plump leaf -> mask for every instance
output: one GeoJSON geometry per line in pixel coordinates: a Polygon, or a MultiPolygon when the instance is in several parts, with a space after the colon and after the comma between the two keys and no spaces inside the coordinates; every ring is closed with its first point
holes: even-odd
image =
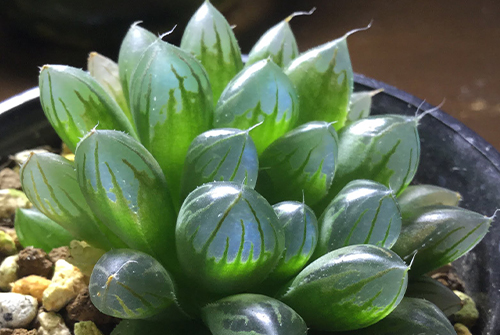
{"type": "Polygon", "coordinates": [[[262,124],[249,131],[260,155],[268,145],[284,134],[294,126],[298,116],[298,98],[292,83],[279,67],[270,60],[266,59],[258,62],[240,72],[228,85],[221,96],[215,110],[214,127],[232,127],[240,129],[247,129],[262,122],[262,124]]]}
{"type": "Polygon", "coordinates": [[[352,93],[350,100],[350,104],[346,122],[350,123],[369,116],[372,103],[372,97],[377,94],[383,91],[383,89],[377,89],[379,90],[356,92],[352,93]]]}
{"type": "Polygon", "coordinates": [[[340,331],[357,329],[369,326],[384,318],[397,306],[403,297],[407,284],[408,266],[392,251],[371,245],[354,245],[335,250],[321,257],[309,265],[296,276],[283,290],[278,298],[298,312],[312,329],[331,331],[340,331]]]}
{"type": "Polygon", "coordinates": [[[39,77],[40,95],[41,104],[47,118],[57,133],[73,153],[79,141],[87,132],[94,128],[105,129],[112,129],[124,131],[136,138],[135,130],[125,114],[118,104],[90,74],[79,69],[61,65],[46,65],[42,67],[39,77]]]}
{"type": "Polygon", "coordinates": [[[260,160],[260,169],[257,190],[262,194],[272,203],[288,200],[300,201],[304,199],[306,204],[313,206],[326,195],[332,184],[336,168],[338,152],[338,139],[337,134],[332,125],[325,122],[309,122],[285,134],[270,145],[262,154],[260,160]]]}
{"type": "Polygon", "coordinates": [[[396,241],[401,230],[401,215],[393,192],[382,184],[369,180],[355,180],[346,185],[333,200],[319,219],[319,241],[315,253],[315,259],[331,251],[345,246],[357,244],[371,244],[390,249],[396,241]]]}
{"type": "Polygon", "coordinates": [[[376,181],[392,189],[397,194],[403,190],[412,180],[417,170],[420,154],[420,141],[417,128],[417,118],[397,115],[382,115],[378,116],[371,116],[352,123],[343,128],[339,133],[339,154],[335,180],[327,196],[313,208],[317,213],[321,213],[341,189],[351,181],[357,179],[367,179],[376,181]]]}
{"type": "Polygon", "coordinates": [[[166,177],[176,209],[180,207],[180,190],[183,167],[186,155],[190,144],[197,135],[211,128],[213,117],[213,109],[211,89],[205,72],[201,66],[192,56],[165,42],[158,40],[148,48],[139,62],[131,79],[130,94],[131,107],[141,143],[147,148],[159,163],[166,177]]]}
{"type": "Polygon", "coordinates": [[[344,126],[347,116],[350,98],[353,88],[353,72],[346,40],[348,35],[312,49],[300,55],[291,62],[285,72],[296,87],[297,93],[300,97],[300,112],[298,124],[320,120],[328,122],[336,121],[334,126],[337,130],[344,126]]]}
{"type": "Polygon", "coordinates": [[[441,187],[433,185],[410,185],[398,196],[397,200],[404,220],[414,215],[414,212],[419,210],[424,207],[429,206],[436,205],[457,206],[461,199],[461,195],[457,192],[441,187]]]}
{"type": "Polygon", "coordinates": [[[40,153],[31,155],[21,168],[20,175],[23,188],[28,198],[38,210],[61,226],[77,239],[84,240],[97,247],[108,250],[112,247],[123,247],[124,243],[98,219],[87,204],[78,184],[75,168],[73,163],[58,155],[50,153],[40,153]]]}
{"type": "Polygon", "coordinates": [[[208,305],[202,309],[202,316],[203,320],[213,334],[236,335],[307,335],[307,327],[303,319],[291,308],[280,301],[267,296],[255,294],[240,294],[225,298],[208,305]]]}
{"type": "Polygon", "coordinates": [[[183,199],[198,186],[208,182],[217,181],[232,181],[238,183],[243,183],[250,187],[254,188],[257,180],[258,170],[259,166],[257,153],[254,142],[249,135],[249,131],[227,128],[222,129],[216,129],[205,132],[196,137],[191,144],[187,153],[184,168],[181,193],[181,198],[183,199]]]}
{"type": "Polygon", "coordinates": [[[106,57],[96,52],[91,52],[88,57],[87,66],[90,75],[98,81],[101,85],[115,100],[124,112],[131,123],[134,123],[128,106],[128,102],[124,95],[120,81],[118,64],[106,57]]]}
{"type": "Polygon", "coordinates": [[[450,289],[444,285],[442,283],[427,276],[421,276],[410,280],[408,286],[405,297],[424,299],[434,304],[448,317],[459,311],[462,307],[461,299],[450,289]]]}
{"type": "Polygon", "coordinates": [[[170,270],[176,262],[174,241],[175,221],[175,214],[169,194],[167,184],[158,164],[147,150],[139,143],[129,136],[120,132],[112,131],[93,131],[84,138],[78,146],[75,159],[79,185],[87,202],[94,213],[131,248],[148,253],[156,258],[170,270]]]}
{"type": "Polygon", "coordinates": [[[127,249],[114,249],[103,255],[96,264],[90,278],[89,291],[92,302],[101,312],[115,317],[127,319],[143,319],[154,315],[167,308],[174,312],[178,310],[174,284],[169,274],[161,264],[149,255],[135,250],[127,249]]]}
{"type": "Polygon", "coordinates": [[[282,282],[297,274],[307,263],[315,250],[318,239],[318,223],[313,211],[309,207],[303,203],[292,201],[286,201],[274,205],[273,208],[279,218],[280,228],[284,231],[285,237],[285,250],[277,265],[268,278],[268,280],[275,282],[282,282]]]}
{"type": "Polygon", "coordinates": [[[405,220],[400,236],[393,249],[398,255],[409,262],[413,259],[411,275],[416,276],[429,272],[455,260],[473,248],[487,233],[493,218],[484,216],[478,213],[457,207],[447,206],[428,206],[416,211],[413,216],[405,220]]]}
{"type": "Polygon", "coordinates": [[[151,44],[158,38],[154,34],[138,25],[139,22],[132,24],[123,40],[120,48],[118,60],[119,70],[119,75],[125,99],[129,104],[129,89],[131,76],[143,54],[150,44],[151,44]]]}
{"type": "Polygon", "coordinates": [[[213,102],[216,103],[224,89],[229,82],[243,67],[240,50],[238,44],[231,27],[222,14],[208,1],[204,1],[200,7],[190,20],[184,32],[181,43],[181,49],[191,53],[196,56],[208,73],[213,92],[213,102]]]}
{"type": "Polygon", "coordinates": [[[457,334],[450,322],[440,310],[430,302],[422,299],[408,298],[405,297],[392,313],[379,322],[369,327],[353,331],[345,332],[319,332],[315,331],[309,332],[309,335],[392,335],[396,334],[401,335],[455,335],[457,334]]]}
{"type": "Polygon", "coordinates": [[[292,15],[266,31],[252,48],[248,56],[248,60],[244,66],[248,66],[265,59],[270,58],[276,64],[282,68],[286,68],[292,60],[296,58],[299,52],[296,40],[289,23],[292,15]]]}
{"type": "Polygon", "coordinates": [[[76,238],[61,226],[34,208],[29,209],[17,208],[15,216],[15,231],[20,243],[24,247],[33,246],[33,247],[42,249],[48,253],[53,249],[63,246],[67,246],[76,238]]]}
{"type": "Polygon", "coordinates": [[[215,182],[203,185],[189,194],[182,206],[177,220],[176,233],[176,245],[180,263],[187,277],[198,286],[209,292],[230,294],[242,292],[264,280],[277,264],[285,246],[284,236],[274,210],[264,198],[251,188],[247,186],[230,182],[215,182]]]}

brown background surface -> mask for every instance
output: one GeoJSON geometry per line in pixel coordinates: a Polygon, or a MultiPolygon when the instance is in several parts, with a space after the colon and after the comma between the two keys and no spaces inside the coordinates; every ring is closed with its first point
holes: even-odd
{"type": "MultiPolygon", "coordinates": [[[[243,52],[248,52],[258,37],[267,27],[295,9],[309,10],[313,5],[318,8],[312,17],[296,17],[291,22],[301,51],[339,37],[349,30],[365,26],[373,19],[372,28],[365,32],[355,34],[348,39],[354,71],[385,82],[426,100],[435,105],[446,99],[443,109],[467,125],[500,150],[500,0],[473,1],[467,0],[424,0],[420,1],[358,0],[276,1],[274,7],[269,5],[269,1],[256,0],[237,3],[227,13],[231,24],[236,24],[235,32],[238,37],[245,36],[241,44],[243,52]]],[[[7,22],[0,22],[0,101],[5,99],[37,84],[38,67],[46,63],[68,64],[79,67],[85,67],[86,51],[36,39],[30,34],[18,34],[7,22]]],[[[183,28],[181,24],[175,34],[181,35],[183,28]]],[[[116,57],[117,51],[106,54],[112,58],[116,57]]]]}

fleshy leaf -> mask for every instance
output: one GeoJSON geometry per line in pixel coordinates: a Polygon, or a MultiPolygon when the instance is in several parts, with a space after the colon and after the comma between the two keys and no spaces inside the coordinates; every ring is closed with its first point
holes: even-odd
{"type": "Polygon", "coordinates": [[[158,39],[146,51],[138,65],[131,79],[130,94],[131,107],[141,143],[150,151],[160,165],[167,180],[176,210],[180,207],[180,190],[183,167],[186,155],[190,144],[197,135],[211,128],[213,117],[213,107],[211,90],[206,73],[201,66],[192,56],[173,46],[158,39]]]}
{"type": "Polygon", "coordinates": [[[315,252],[316,258],[341,247],[357,244],[371,244],[390,249],[396,242],[401,230],[401,215],[393,192],[382,184],[368,180],[355,180],[346,185],[333,200],[326,209],[319,220],[320,231],[318,245],[315,252]]]}
{"type": "Polygon", "coordinates": [[[337,121],[334,125],[336,130],[342,128],[346,120],[351,96],[353,89],[353,72],[346,40],[348,33],[345,36],[312,49],[300,55],[291,62],[285,72],[295,86],[300,100],[300,111],[298,124],[320,120],[328,122],[337,121]]]}
{"type": "Polygon", "coordinates": [[[91,76],[97,80],[101,85],[115,100],[124,112],[131,123],[134,123],[128,106],[128,102],[124,95],[120,81],[118,64],[106,57],[96,52],[90,52],[88,59],[87,67],[91,76]]]}
{"type": "Polygon", "coordinates": [[[420,154],[420,141],[417,126],[417,118],[398,115],[381,115],[379,116],[371,116],[352,123],[343,128],[339,133],[339,153],[335,180],[326,197],[313,207],[316,213],[321,213],[342,188],[351,181],[357,179],[367,179],[376,181],[388,187],[398,194],[412,181],[418,166],[420,154]]]}
{"type": "Polygon", "coordinates": [[[89,291],[93,305],[105,314],[124,319],[143,319],[154,315],[168,308],[174,311],[178,310],[174,284],[169,274],[159,262],[149,255],[135,250],[125,249],[114,249],[103,255],[96,264],[90,278],[89,291]]]}
{"type": "Polygon", "coordinates": [[[132,24],[123,40],[120,48],[118,61],[119,69],[119,75],[123,91],[123,93],[127,103],[129,103],[129,90],[131,77],[144,52],[157,38],[154,34],[138,25],[139,22],[132,24]]]}
{"type": "Polygon", "coordinates": [[[186,27],[185,31],[183,35],[180,48],[196,56],[207,72],[212,87],[213,95],[213,103],[216,104],[220,96],[226,86],[229,82],[243,67],[240,50],[237,41],[229,24],[221,13],[208,1],[204,1],[202,5],[193,16],[186,27]]]}
{"type": "Polygon", "coordinates": [[[149,254],[158,259],[169,270],[175,267],[176,261],[174,240],[175,222],[175,214],[165,179],[158,164],[147,150],[138,142],[128,135],[115,131],[93,131],[84,138],[78,146],[75,159],[79,185],[88,204],[95,214],[130,247],[149,254]]]}
{"type": "Polygon", "coordinates": [[[111,129],[125,131],[133,137],[137,136],[133,127],[126,115],[117,103],[90,74],[82,70],[67,66],[59,65],[46,65],[42,67],[39,77],[40,95],[41,104],[47,118],[57,133],[73,153],[79,141],[87,132],[95,128],[104,129],[111,129]]]}
{"type": "Polygon", "coordinates": [[[379,321],[389,314],[400,302],[406,290],[408,266],[392,251],[371,245],[354,245],[335,250],[321,257],[309,265],[296,276],[283,290],[278,298],[298,312],[312,329],[328,331],[339,331],[352,330],[366,327],[379,321]]]}
{"type": "Polygon", "coordinates": [[[282,68],[286,68],[292,60],[296,58],[299,52],[296,40],[289,23],[291,16],[272,27],[263,34],[251,50],[248,56],[248,60],[244,66],[248,66],[270,57],[273,62],[282,68]]]}
{"type": "Polygon", "coordinates": [[[410,217],[417,211],[424,207],[429,206],[436,205],[457,206],[461,199],[461,195],[457,192],[441,187],[433,185],[410,185],[398,196],[397,200],[404,220],[410,217]]]}
{"type": "Polygon", "coordinates": [[[313,254],[318,240],[318,223],[315,214],[308,206],[303,203],[292,201],[286,201],[274,205],[273,208],[277,215],[281,228],[284,232],[285,236],[285,250],[277,265],[267,280],[274,282],[283,282],[295,275],[305,266],[313,254]]]}
{"type": "Polygon", "coordinates": [[[224,298],[208,305],[202,309],[202,316],[203,320],[213,334],[236,335],[244,334],[281,335],[307,335],[307,327],[303,319],[291,308],[280,301],[267,296],[255,294],[241,294],[224,298]]]}
{"type": "Polygon", "coordinates": [[[409,218],[405,220],[400,236],[393,249],[396,253],[408,262],[412,262],[411,276],[417,276],[432,271],[457,259],[478,244],[487,233],[493,218],[484,216],[475,212],[457,207],[447,206],[428,206],[417,211],[409,218]]]}
{"type": "Polygon", "coordinates": [[[216,129],[205,132],[196,137],[191,144],[187,153],[184,168],[181,197],[183,199],[198,186],[208,182],[219,181],[232,181],[238,183],[244,183],[248,186],[254,188],[257,180],[258,170],[258,158],[256,149],[252,139],[249,135],[248,131],[228,128],[216,129]]]}
{"type": "Polygon", "coordinates": [[[222,94],[216,107],[214,119],[214,127],[218,128],[225,127],[231,127],[245,130],[261,122],[263,123],[249,132],[260,155],[268,145],[294,127],[299,111],[298,98],[292,83],[279,67],[270,60],[262,60],[243,70],[230,82],[222,94]]]}
{"type": "Polygon", "coordinates": [[[424,299],[434,304],[448,317],[459,311],[462,307],[461,299],[449,288],[438,281],[426,276],[422,276],[410,280],[405,296],[409,298],[415,298],[424,299]]]}
{"type": "Polygon", "coordinates": [[[113,246],[117,247],[124,246],[123,242],[98,219],[87,204],[78,184],[75,168],[73,163],[58,155],[50,153],[40,153],[31,155],[21,168],[20,172],[21,182],[26,195],[36,208],[49,218],[59,224],[77,239],[84,240],[97,247],[108,250],[113,246]]]}
{"type": "Polygon", "coordinates": [[[304,198],[306,204],[313,206],[326,195],[332,184],[336,168],[338,152],[338,139],[336,131],[331,124],[324,122],[309,122],[289,132],[271,144],[263,153],[260,158],[260,169],[257,190],[272,203],[288,200],[300,201],[304,198]]]}
{"type": "Polygon", "coordinates": [[[24,247],[33,246],[33,247],[42,249],[48,253],[53,249],[63,246],[68,246],[71,241],[75,239],[70,233],[58,224],[34,208],[28,209],[17,208],[15,216],[15,231],[20,243],[24,247]]]}
{"type": "Polygon", "coordinates": [[[352,93],[350,100],[350,105],[348,114],[346,122],[353,122],[358,120],[369,116],[372,103],[372,97],[377,94],[383,91],[383,89],[377,89],[379,90],[356,92],[352,93]]]}
{"type": "Polygon", "coordinates": [[[273,209],[265,199],[255,191],[246,185],[229,182],[213,182],[199,187],[190,194],[183,203],[177,220],[176,233],[176,241],[177,251],[180,263],[187,277],[198,286],[209,292],[230,294],[242,292],[262,282],[277,264],[284,249],[284,234],[273,209]]]}

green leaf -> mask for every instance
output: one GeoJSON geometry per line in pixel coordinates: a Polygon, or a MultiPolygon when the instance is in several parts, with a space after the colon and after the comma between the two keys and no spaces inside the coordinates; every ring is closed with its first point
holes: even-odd
{"type": "Polygon", "coordinates": [[[300,201],[304,199],[306,204],[312,206],[326,196],[332,184],[336,168],[338,152],[338,139],[336,131],[331,124],[324,122],[309,122],[285,134],[270,145],[262,154],[260,160],[260,169],[257,190],[272,203],[288,200],[300,201]]]}
{"type": "Polygon", "coordinates": [[[123,93],[127,103],[129,103],[129,89],[131,77],[138,63],[148,46],[159,38],[149,31],[139,26],[137,21],[136,23],[132,24],[123,40],[120,48],[118,60],[119,70],[119,75],[123,91],[123,93]]]}
{"type": "Polygon", "coordinates": [[[63,246],[68,246],[71,241],[75,239],[70,233],[58,224],[34,208],[29,209],[17,208],[15,216],[15,231],[20,243],[24,247],[33,246],[33,247],[42,249],[48,253],[53,249],[63,246]]]}
{"type": "Polygon", "coordinates": [[[294,126],[298,116],[299,110],[298,98],[292,83],[279,67],[270,60],[262,60],[243,70],[230,82],[222,94],[215,110],[214,127],[231,127],[245,130],[261,122],[262,124],[249,131],[260,155],[269,144],[284,134],[294,126]]]}
{"type": "Polygon", "coordinates": [[[409,298],[417,298],[424,299],[434,304],[448,317],[459,311],[462,307],[461,299],[450,289],[438,281],[426,276],[421,276],[410,280],[405,296],[409,298]]]}
{"type": "Polygon", "coordinates": [[[318,245],[315,252],[316,258],[341,247],[357,244],[371,244],[390,249],[398,238],[401,228],[401,215],[393,192],[382,184],[369,180],[355,180],[346,185],[333,200],[319,219],[319,225],[320,229],[318,245]]]}
{"type": "Polygon", "coordinates": [[[412,263],[411,276],[417,276],[432,271],[457,259],[466,253],[482,240],[488,231],[493,218],[484,216],[478,213],[457,207],[447,206],[428,206],[416,211],[413,216],[404,221],[400,236],[393,249],[398,255],[409,262],[413,259],[412,263]]]}
{"type": "Polygon", "coordinates": [[[96,52],[91,52],[89,55],[87,65],[88,70],[91,76],[97,80],[101,85],[115,100],[124,112],[131,123],[134,123],[128,105],[128,101],[125,97],[120,82],[118,64],[106,57],[96,52]]]}
{"type": "Polygon", "coordinates": [[[236,129],[226,128],[222,129],[216,129],[205,132],[196,137],[191,144],[187,153],[184,167],[181,197],[183,199],[198,186],[208,182],[217,181],[232,181],[238,183],[243,183],[250,187],[254,188],[257,180],[258,170],[258,158],[256,149],[252,139],[249,135],[249,131],[244,131],[236,129]]]}
{"type": "Polygon", "coordinates": [[[285,246],[284,236],[274,210],[264,198],[248,186],[229,182],[215,182],[202,185],[188,195],[182,206],[177,220],[176,231],[176,245],[180,264],[186,275],[193,283],[209,292],[229,294],[242,292],[262,282],[277,264],[285,246]]]}
{"type": "Polygon", "coordinates": [[[292,201],[286,201],[274,205],[273,208],[278,217],[280,228],[284,231],[285,237],[285,250],[275,268],[266,281],[279,282],[283,282],[295,275],[305,266],[313,254],[318,240],[318,223],[313,211],[309,207],[303,203],[292,201]]]}
{"type": "Polygon", "coordinates": [[[209,82],[205,72],[201,66],[192,56],[165,42],[157,40],[146,51],[137,66],[131,79],[130,94],[131,107],[141,143],[150,151],[160,165],[167,180],[176,209],[180,208],[180,190],[183,167],[186,155],[190,144],[197,135],[211,128],[213,117],[212,95],[209,82]]]}
{"type": "Polygon", "coordinates": [[[143,319],[157,314],[163,310],[169,309],[174,312],[179,309],[176,302],[175,287],[170,275],[159,262],[149,255],[135,250],[125,249],[114,249],[103,255],[96,264],[90,278],[89,291],[93,305],[105,314],[124,319],[143,319]]]}
{"type": "Polygon", "coordinates": [[[307,327],[301,316],[288,306],[281,302],[268,296],[253,294],[240,294],[225,298],[208,305],[202,309],[202,316],[203,320],[213,334],[236,335],[307,335],[307,327]]]}
{"type": "Polygon", "coordinates": [[[292,60],[296,58],[299,52],[296,40],[289,23],[291,16],[275,25],[264,33],[253,47],[248,56],[248,60],[245,65],[247,67],[261,60],[269,58],[281,68],[286,68],[292,60]]]}
{"type": "Polygon", "coordinates": [[[326,197],[313,207],[316,213],[321,213],[342,188],[351,181],[357,179],[367,179],[376,181],[388,187],[398,194],[411,182],[417,170],[420,154],[420,141],[417,126],[418,118],[396,115],[381,115],[379,116],[371,116],[352,123],[343,128],[339,133],[339,153],[335,181],[326,197]]]}
{"type": "Polygon", "coordinates": [[[392,251],[371,245],[354,245],[335,250],[321,257],[309,265],[296,276],[290,284],[285,287],[278,298],[298,312],[312,329],[331,331],[339,331],[359,329],[375,323],[387,316],[400,302],[406,289],[408,266],[392,251]]]}
{"type": "Polygon", "coordinates": [[[134,137],[137,136],[133,127],[126,115],[117,103],[90,74],[82,70],[67,66],[59,65],[46,65],[42,67],[39,77],[40,95],[41,105],[48,120],[66,145],[74,152],[79,141],[87,132],[95,128],[104,129],[112,129],[124,131],[134,137]]]}
{"type": "Polygon", "coordinates": [[[431,185],[410,185],[398,196],[397,200],[400,207],[403,219],[407,219],[414,215],[416,210],[417,211],[424,207],[435,205],[457,206],[462,198],[459,193],[442,187],[431,185]]]}
{"type": "Polygon", "coordinates": [[[176,262],[174,237],[175,225],[175,214],[169,194],[167,184],[158,164],[147,150],[130,136],[116,131],[92,131],[80,143],[77,149],[75,159],[79,185],[88,204],[95,214],[130,247],[149,254],[158,259],[169,270],[174,269],[176,262]]]}
{"type": "Polygon", "coordinates": [[[348,34],[343,37],[314,48],[300,55],[291,62],[285,72],[295,86],[300,100],[300,111],[298,124],[319,120],[329,122],[337,121],[334,126],[336,130],[340,129],[346,121],[350,99],[353,89],[353,72],[346,40],[348,34]]]}
{"type": "Polygon", "coordinates": [[[372,103],[372,97],[377,94],[383,91],[383,89],[377,89],[379,90],[356,92],[352,93],[350,100],[350,105],[348,114],[346,122],[350,123],[369,116],[372,103]]]}
{"type": "Polygon", "coordinates": [[[213,102],[216,103],[224,89],[229,82],[243,67],[240,50],[238,44],[231,27],[222,14],[208,1],[204,1],[200,7],[190,20],[183,35],[180,48],[196,56],[208,73],[213,92],[213,102]]]}
{"type": "Polygon", "coordinates": [[[123,242],[98,219],[87,204],[78,184],[75,168],[73,163],[58,155],[50,153],[32,154],[20,169],[20,176],[23,189],[31,203],[46,216],[60,225],[77,239],[84,240],[97,247],[108,250],[113,246],[118,247],[123,247],[123,242]]]}

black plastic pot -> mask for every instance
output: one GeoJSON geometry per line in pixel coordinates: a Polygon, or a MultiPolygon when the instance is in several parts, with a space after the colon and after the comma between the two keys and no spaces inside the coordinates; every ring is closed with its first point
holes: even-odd
{"type": "MultiPolygon", "coordinates": [[[[452,117],[439,110],[421,119],[419,130],[421,141],[421,153],[420,166],[414,182],[433,184],[449,188],[461,193],[464,199],[460,206],[491,216],[500,205],[500,153],[478,135],[452,117]]],[[[474,334],[500,334],[500,248],[500,227],[493,222],[491,230],[484,240],[471,252],[456,262],[459,273],[465,284],[467,292],[477,301],[481,316],[480,321],[473,331],[474,334]]],[[[38,90],[35,88],[0,104],[0,165],[7,160],[8,155],[25,149],[47,144],[54,146],[60,145],[60,141],[43,114],[38,98],[38,90]]],[[[383,83],[360,75],[355,75],[356,90],[368,90],[383,87],[384,92],[375,96],[372,109],[374,114],[392,113],[410,115],[414,115],[418,105],[423,110],[429,110],[432,106],[411,95],[383,83]]]]}

